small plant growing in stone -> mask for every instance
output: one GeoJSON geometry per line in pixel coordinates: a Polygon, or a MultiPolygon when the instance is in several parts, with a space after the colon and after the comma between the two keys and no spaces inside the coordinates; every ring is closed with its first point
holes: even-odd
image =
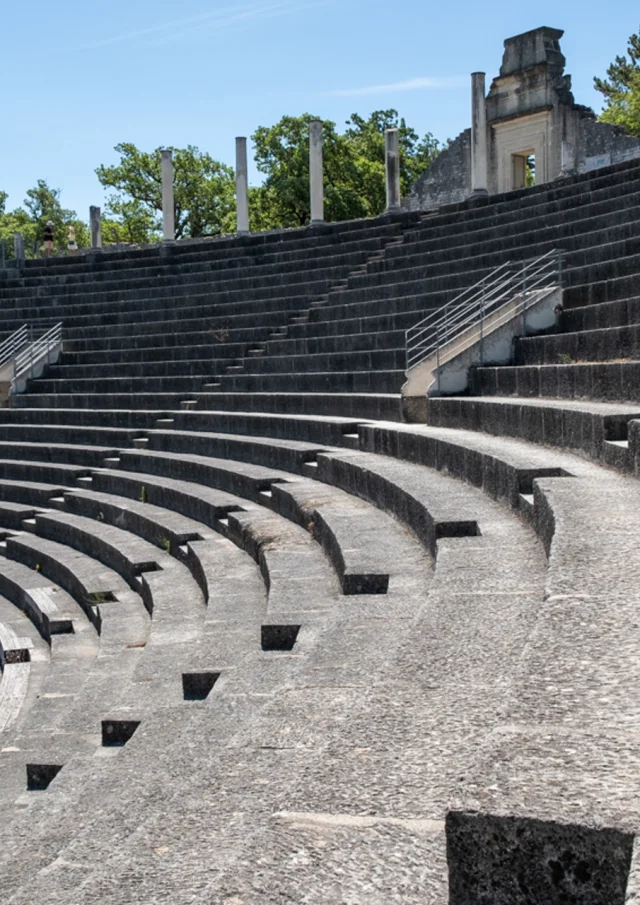
{"type": "Polygon", "coordinates": [[[141,485],[139,499],[141,503],[146,503],[147,501],[147,490],[145,485],[141,485]]]}
{"type": "Polygon", "coordinates": [[[564,365],[568,365],[574,363],[574,361],[569,353],[558,353],[558,363],[564,365]]]}
{"type": "Polygon", "coordinates": [[[219,327],[215,326],[211,329],[211,333],[215,341],[220,343],[224,343],[228,342],[230,333],[228,327],[225,325],[219,327]]]}
{"type": "Polygon", "coordinates": [[[98,514],[98,520],[100,521],[104,521],[104,514],[101,510],[98,514]]]}
{"type": "Polygon", "coordinates": [[[40,563],[36,563],[35,567],[35,571],[40,573],[41,567],[40,563]]]}
{"type": "Polygon", "coordinates": [[[160,547],[169,555],[171,551],[171,543],[170,539],[165,536],[161,535],[158,540],[160,547]]]}
{"type": "Polygon", "coordinates": [[[90,597],[90,604],[95,606],[100,605],[105,603],[107,598],[105,592],[99,592],[93,592],[90,597]]]}

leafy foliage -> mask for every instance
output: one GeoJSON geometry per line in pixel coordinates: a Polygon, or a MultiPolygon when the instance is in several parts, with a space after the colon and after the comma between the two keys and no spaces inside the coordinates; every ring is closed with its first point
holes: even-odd
{"type": "Polygon", "coordinates": [[[640,137],[640,28],[638,33],[631,35],[628,41],[627,56],[617,56],[614,62],[608,67],[606,80],[596,77],[594,81],[595,88],[605,97],[605,107],[600,117],[602,121],[623,127],[629,134],[640,137]]]}
{"type": "Polygon", "coordinates": [[[68,226],[75,226],[77,247],[86,247],[91,243],[88,225],[78,218],[75,211],[63,208],[60,201],[60,190],[51,188],[45,180],[38,180],[36,186],[28,190],[22,207],[10,212],[4,211],[7,196],[5,192],[0,192],[0,239],[6,240],[10,250],[13,246],[13,237],[18,231],[25,236],[25,250],[28,256],[35,256],[39,251],[43,243],[44,227],[48,220],[53,221],[56,251],[66,250],[68,226]]]}
{"type": "MultiPolygon", "coordinates": [[[[439,152],[439,144],[429,132],[421,139],[393,109],[374,111],[367,119],[353,113],[341,133],[333,122],[323,121],[325,210],[326,220],[335,221],[375,216],[383,212],[386,206],[384,130],[397,127],[400,132],[401,189],[403,196],[439,152]]],[[[316,117],[306,114],[296,117],[286,116],[273,126],[258,128],[253,135],[256,165],[265,178],[263,185],[249,187],[250,226],[253,231],[304,226],[310,221],[309,174],[309,123],[316,117]]],[[[101,165],[95,171],[102,186],[111,191],[102,220],[103,244],[145,244],[160,240],[162,212],[161,161],[160,148],[148,153],[127,142],[116,145],[119,162],[112,166],[101,165]]],[[[212,236],[236,231],[234,170],[193,146],[173,150],[175,221],[176,238],[212,236]]],[[[0,239],[7,239],[11,248],[16,231],[24,234],[27,254],[36,255],[42,245],[46,220],[53,220],[56,249],[66,249],[68,225],[74,225],[79,248],[90,246],[89,226],[61,205],[60,192],[41,180],[28,192],[22,207],[6,212],[7,194],[0,191],[0,239]]]]}
{"type": "MultiPolygon", "coordinates": [[[[391,128],[400,129],[401,169],[401,190],[404,195],[440,150],[438,143],[429,133],[422,140],[393,109],[373,112],[367,120],[354,113],[347,122],[347,129],[341,135],[333,122],[323,121],[323,145],[325,196],[325,216],[330,222],[378,215],[384,211],[386,203],[384,130],[391,128]]],[[[303,226],[310,221],[309,180],[309,123],[317,117],[305,114],[298,117],[284,116],[275,126],[258,128],[252,137],[257,167],[266,177],[264,184],[251,192],[251,229],[303,226]]]]}
{"type": "MultiPolygon", "coordinates": [[[[185,149],[173,149],[175,234],[176,238],[199,237],[233,231],[235,227],[234,177],[233,170],[195,147],[189,146],[185,149]]],[[[114,148],[120,155],[120,162],[113,166],[98,166],[96,173],[101,184],[116,191],[109,198],[107,212],[109,223],[107,234],[118,236],[118,241],[151,241],[161,228],[162,199],[160,149],[150,152],[141,151],[132,143],[121,143],[114,148]]]]}

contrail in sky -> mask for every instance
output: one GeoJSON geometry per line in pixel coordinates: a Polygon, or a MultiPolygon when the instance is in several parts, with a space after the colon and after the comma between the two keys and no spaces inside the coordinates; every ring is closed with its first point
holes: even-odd
{"type": "Polygon", "coordinates": [[[464,87],[467,83],[467,79],[462,76],[452,76],[450,77],[419,77],[393,83],[373,85],[359,88],[347,89],[341,89],[330,92],[331,96],[338,97],[346,97],[372,95],[396,92],[430,89],[455,88],[464,87]]]}
{"type": "Polygon", "coordinates": [[[319,0],[315,2],[302,3],[291,0],[281,0],[281,2],[238,5],[224,7],[217,10],[165,22],[91,42],[75,49],[80,50],[95,49],[121,43],[146,39],[145,46],[154,46],[158,43],[167,43],[200,34],[204,31],[215,31],[238,23],[296,13],[306,9],[327,5],[334,0],[319,0]]]}

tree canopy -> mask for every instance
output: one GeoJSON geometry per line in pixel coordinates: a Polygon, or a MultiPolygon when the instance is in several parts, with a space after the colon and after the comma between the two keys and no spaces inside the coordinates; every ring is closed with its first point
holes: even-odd
{"type": "MultiPolygon", "coordinates": [[[[397,127],[400,132],[401,189],[403,196],[440,150],[439,144],[429,132],[421,139],[393,109],[375,111],[367,119],[354,112],[341,132],[333,122],[323,120],[325,211],[326,220],[335,221],[375,216],[383,212],[386,204],[384,130],[397,127]]],[[[316,117],[307,114],[283,117],[276,125],[259,127],[252,136],[257,167],[265,182],[249,188],[250,224],[252,230],[304,226],[310,221],[309,174],[309,122],[316,117]]],[[[109,193],[101,222],[104,245],[123,243],[144,244],[160,240],[162,221],[161,149],[145,151],[126,141],[117,145],[118,163],[100,166],[95,170],[100,183],[109,193]]],[[[236,231],[234,169],[193,146],[182,149],[173,148],[176,239],[212,236],[236,231]]],[[[36,254],[42,245],[44,226],[47,220],[53,220],[57,247],[65,249],[68,225],[74,225],[79,248],[88,246],[90,238],[87,224],[61,205],[59,190],[53,188],[41,179],[27,194],[22,207],[6,212],[7,193],[0,191],[0,237],[12,240],[15,232],[24,233],[27,253],[36,254]]]]}
{"type": "MultiPolygon", "coordinates": [[[[235,230],[234,174],[232,168],[215,160],[208,154],[191,145],[184,149],[173,149],[175,228],[176,238],[196,238],[235,230]]],[[[112,220],[107,229],[122,237],[120,241],[148,241],[161,227],[162,202],[160,149],[150,152],[141,151],[132,143],[121,143],[114,148],[120,155],[120,162],[112,166],[98,166],[96,173],[101,185],[115,192],[108,198],[107,219],[112,220]]]]}
{"type": "Polygon", "coordinates": [[[627,55],[617,56],[614,62],[608,67],[606,80],[596,77],[594,81],[595,88],[604,96],[605,106],[600,117],[602,121],[621,126],[630,134],[640,137],[640,28],[637,34],[632,34],[628,40],[627,55]]]}
{"type": "Polygon", "coordinates": [[[78,217],[75,211],[63,208],[60,199],[60,190],[51,188],[45,180],[38,180],[37,185],[27,191],[23,206],[9,212],[5,211],[7,196],[5,192],[0,192],[0,239],[7,240],[10,251],[13,246],[13,236],[19,232],[25,236],[25,251],[30,256],[36,255],[43,243],[44,227],[48,220],[53,221],[56,248],[61,250],[67,247],[68,226],[75,226],[77,247],[88,247],[90,239],[87,224],[78,217]]]}
{"type": "MultiPolygon", "coordinates": [[[[323,148],[326,219],[333,221],[374,216],[384,211],[386,202],[384,133],[387,128],[400,129],[401,188],[403,195],[439,152],[439,144],[429,132],[422,140],[393,109],[373,112],[367,120],[353,113],[341,134],[333,122],[323,121],[323,148]]],[[[275,126],[258,128],[253,135],[257,169],[265,175],[265,182],[251,193],[251,229],[302,226],[310,221],[309,178],[309,123],[318,117],[307,114],[298,117],[284,116],[275,126]]]]}

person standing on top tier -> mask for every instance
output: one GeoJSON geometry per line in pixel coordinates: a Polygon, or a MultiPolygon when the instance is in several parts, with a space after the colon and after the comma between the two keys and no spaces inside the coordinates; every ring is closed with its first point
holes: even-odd
{"type": "Polygon", "coordinates": [[[67,246],[68,250],[71,255],[75,255],[77,251],[76,232],[74,226],[68,226],[68,235],[67,246]]]}
{"type": "Polygon", "coordinates": [[[54,236],[54,226],[53,221],[48,220],[44,230],[44,254],[47,258],[51,256],[53,250],[54,236]]]}

